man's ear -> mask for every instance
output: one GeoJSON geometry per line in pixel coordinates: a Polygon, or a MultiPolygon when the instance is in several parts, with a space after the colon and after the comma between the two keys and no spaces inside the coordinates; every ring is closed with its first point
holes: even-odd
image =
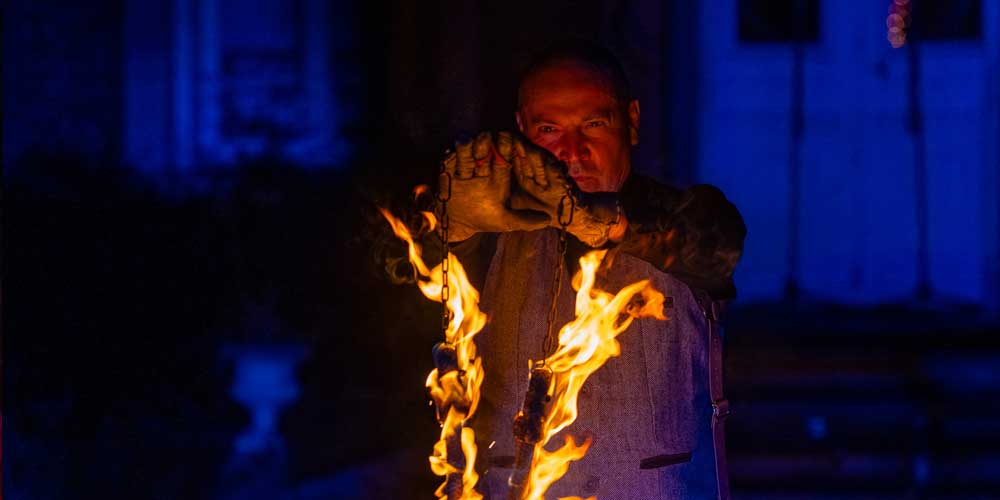
{"type": "Polygon", "coordinates": [[[519,130],[523,135],[524,131],[524,122],[523,122],[520,110],[516,110],[518,111],[515,111],[515,116],[516,122],[519,130]]]}
{"type": "Polygon", "coordinates": [[[638,100],[635,99],[630,102],[628,107],[629,129],[630,139],[631,145],[637,145],[639,141],[640,106],[638,100]]]}

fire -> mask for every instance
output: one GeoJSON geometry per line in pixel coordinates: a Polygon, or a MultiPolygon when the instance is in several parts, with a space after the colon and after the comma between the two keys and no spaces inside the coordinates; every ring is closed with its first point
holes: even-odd
{"type": "MultiPolygon", "coordinates": [[[[473,338],[486,324],[486,315],[478,309],[479,293],[469,282],[463,267],[455,256],[448,252],[448,285],[450,292],[446,305],[451,314],[445,334],[445,341],[437,346],[434,353],[437,366],[427,377],[426,382],[432,399],[438,410],[438,418],[442,425],[440,437],[429,458],[431,469],[435,474],[447,478],[435,493],[440,499],[457,500],[478,500],[483,497],[473,489],[479,478],[474,468],[477,451],[473,429],[464,425],[473,415],[480,399],[480,389],[484,375],[481,358],[477,357],[473,338]]],[[[394,233],[408,244],[409,259],[415,270],[418,287],[427,298],[440,302],[442,297],[443,273],[440,264],[430,270],[421,257],[421,248],[405,225],[386,210],[379,208],[382,214],[392,226],[394,233]]],[[[422,212],[431,229],[437,225],[433,213],[422,212]]]]}
{"type": "MultiPolygon", "coordinates": [[[[583,459],[590,445],[589,439],[580,444],[568,435],[563,445],[553,452],[544,448],[551,439],[577,419],[579,392],[589,376],[621,351],[616,337],[627,329],[636,317],[666,318],[663,313],[664,295],[652,288],[648,279],[632,284],[613,294],[594,288],[597,271],[607,251],[592,251],[580,259],[581,269],[573,281],[577,292],[575,310],[577,318],[559,330],[559,348],[543,363],[552,374],[548,392],[551,401],[546,405],[540,439],[534,446],[530,466],[521,496],[521,500],[542,500],[547,489],[567,472],[570,462],[583,459]]],[[[479,479],[474,467],[477,450],[474,431],[465,425],[475,412],[484,375],[481,358],[477,357],[473,338],[485,325],[487,316],[478,309],[479,294],[469,282],[463,267],[455,256],[448,253],[448,285],[451,292],[446,304],[451,315],[445,334],[445,341],[434,349],[436,367],[428,376],[426,383],[437,409],[442,431],[429,459],[432,472],[446,478],[435,494],[441,499],[480,500],[481,496],[474,488],[479,479]]],[[[440,301],[443,282],[442,266],[428,267],[421,257],[421,248],[404,224],[384,209],[380,209],[398,237],[408,244],[409,259],[414,268],[419,289],[431,300],[440,301]]],[[[423,212],[425,219],[432,229],[437,225],[433,213],[423,212]]],[[[582,500],[577,496],[560,500],[582,500]]]]}
{"type": "Polygon", "coordinates": [[[555,353],[545,359],[545,365],[553,373],[549,392],[550,398],[542,428],[542,439],[535,445],[534,454],[522,496],[523,500],[542,500],[547,489],[566,473],[570,462],[583,458],[590,444],[588,440],[579,445],[568,435],[562,447],[554,451],[545,450],[545,446],[551,438],[574,422],[578,415],[577,403],[580,390],[588,377],[612,357],[619,355],[621,347],[615,338],[627,329],[636,317],[652,317],[663,320],[668,319],[663,315],[664,295],[652,288],[648,279],[624,287],[615,295],[594,288],[596,273],[607,251],[592,251],[580,259],[581,269],[574,281],[574,287],[579,282],[575,308],[576,319],[563,327],[559,333],[559,346],[555,353]]]}

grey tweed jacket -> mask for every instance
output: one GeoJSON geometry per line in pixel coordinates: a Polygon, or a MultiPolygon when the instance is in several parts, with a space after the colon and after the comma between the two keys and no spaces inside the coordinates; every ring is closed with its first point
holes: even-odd
{"type": "MultiPolygon", "coordinates": [[[[667,297],[665,312],[670,320],[638,319],[618,337],[622,352],[591,376],[581,392],[579,419],[563,433],[594,439],[584,459],[571,464],[565,477],[551,488],[545,497],[554,499],[566,496],[596,497],[603,500],[672,499],[708,499],[716,496],[707,376],[707,322],[688,286],[637,257],[618,252],[602,283],[611,293],[630,283],[647,278],[667,297]]],[[[477,465],[482,474],[478,489],[489,500],[507,499],[507,483],[515,444],[511,424],[522,403],[527,384],[529,361],[540,358],[548,313],[558,234],[554,229],[500,234],[487,273],[480,306],[490,319],[476,341],[486,369],[482,400],[474,421],[480,453],[477,465]]],[[[557,327],[573,319],[574,291],[565,285],[557,303],[557,327]]],[[[562,445],[562,436],[557,436],[551,445],[562,445]]],[[[563,283],[570,283],[568,272],[564,270],[563,283]]]]}

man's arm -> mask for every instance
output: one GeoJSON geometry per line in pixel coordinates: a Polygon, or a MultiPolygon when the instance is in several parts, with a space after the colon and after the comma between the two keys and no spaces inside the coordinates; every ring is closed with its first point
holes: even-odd
{"type": "Polygon", "coordinates": [[[696,288],[706,290],[716,299],[732,299],[736,292],[731,275],[742,254],[746,230],[742,217],[736,208],[719,189],[709,185],[696,185],[682,191],[639,176],[633,176],[621,190],[621,201],[629,222],[628,229],[619,247],[621,251],[640,258],[696,288]]]}

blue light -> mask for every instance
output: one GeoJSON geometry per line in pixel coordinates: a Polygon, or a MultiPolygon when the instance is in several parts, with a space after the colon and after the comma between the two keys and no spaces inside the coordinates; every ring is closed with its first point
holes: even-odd
{"type": "Polygon", "coordinates": [[[828,432],[826,418],[823,416],[810,416],[806,418],[806,427],[808,435],[812,440],[817,441],[827,438],[828,432]]]}

